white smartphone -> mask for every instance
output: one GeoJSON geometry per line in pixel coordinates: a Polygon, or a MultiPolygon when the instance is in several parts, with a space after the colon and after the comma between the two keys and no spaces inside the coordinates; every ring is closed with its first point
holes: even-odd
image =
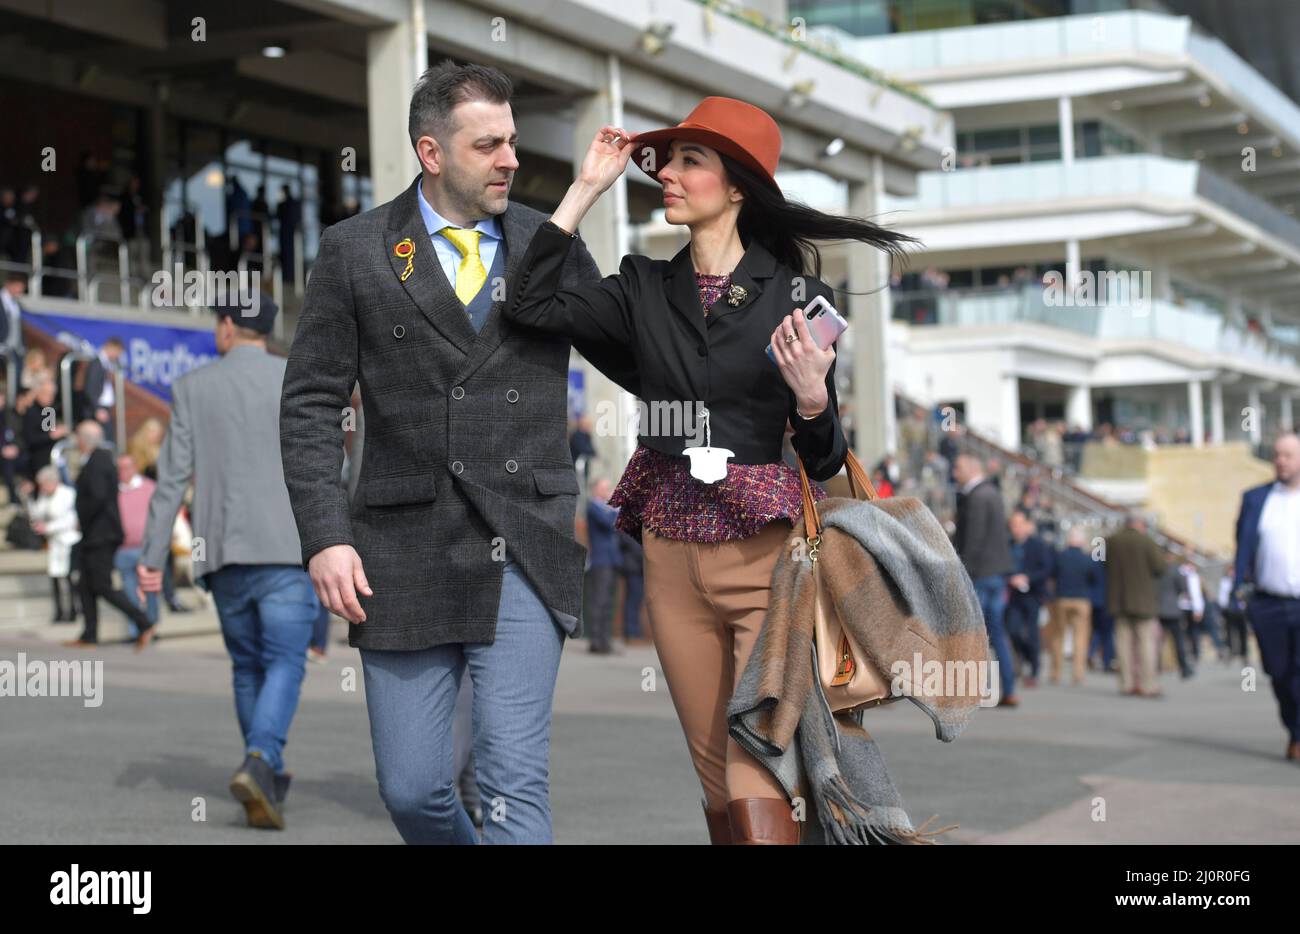
{"type": "MultiPolygon", "coordinates": [[[[804,313],[808,329],[818,347],[823,349],[831,345],[848,327],[848,323],[823,296],[817,296],[805,306],[804,313]]],[[[770,342],[765,348],[766,356],[776,365],[770,342]]]]}

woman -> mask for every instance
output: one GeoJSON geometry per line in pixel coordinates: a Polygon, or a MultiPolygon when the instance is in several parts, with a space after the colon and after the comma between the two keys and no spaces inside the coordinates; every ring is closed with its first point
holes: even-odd
{"type": "Polygon", "coordinates": [[[520,266],[515,292],[504,313],[515,322],[552,332],[615,341],[633,350],[643,382],[642,400],[654,416],[640,425],[637,448],[609,502],[621,508],[617,526],[643,542],[650,630],[704,793],[705,816],[712,843],[798,843],[798,828],[781,785],[728,735],[725,710],[766,615],[770,576],[802,507],[799,473],[782,461],[782,445],[787,420],[793,427],[792,445],[813,480],[826,480],[840,471],[848,448],[838,418],[834,376],[835,346],[820,350],[810,336],[801,307],[815,296],[834,297],[823,281],[814,240],[856,239],[895,253],[907,238],[860,219],[830,216],[785,200],[774,178],[781,145],[780,131],[767,113],[741,101],[712,97],[702,102],[681,125],[629,138],[621,128],[605,127],[596,135],[573,185],[549,221],[539,228],[520,266]],[[559,290],[560,271],[582,217],[638,152],[638,164],[663,186],[667,221],[690,228],[690,243],[670,262],[625,256],[618,273],[577,289],[559,290]]]}
{"type": "Polygon", "coordinates": [[[50,464],[38,470],[35,477],[38,495],[28,511],[33,531],[45,537],[47,544],[47,573],[51,581],[55,607],[53,622],[74,622],[77,617],[70,575],[72,548],[81,538],[75,503],[75,490],[62,482],[58,470],[50,464]]]}
{"type": "Polygon", "coordinates": [[[157,463],[166,431],[161,419],[151,415],[142,422],[128,443],[128,450],[135,462],[140,473],[147,478],[157,482],[157,463]]]}

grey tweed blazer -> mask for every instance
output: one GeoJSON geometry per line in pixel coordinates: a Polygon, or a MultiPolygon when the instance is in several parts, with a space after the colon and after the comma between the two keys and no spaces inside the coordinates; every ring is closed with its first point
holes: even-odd
{"type": "MultiPolygon", "coordinates": [[[[280,442],[285,478],[301,542],[303,564],[326,546],[345,543],[356,547],[374,595],[358,597],[368,619],[349,628],[350,645],[376,650],[417,650],[448,642],[493,642],[506,554],[520,566],[559,625],[571,636],[579,636],[585,549],[573,538],[578,485],[566,438],[570,339],[511,323],[500,314],[529,242],[547,215],[513,202],[501,217],[507,259],[505,283],[486,282],[495,297],[488,319],[477,334],[441,268],[417,207],[417,179],[393,201],[329,227],[323,234],[286,368],[280,410],[280,442]],[[365,413],[365,447],[356,494],[350,502],[340,477],[346,408],[357,380],[365,413]],[[407,262],[394,249],[405,237],[415,245],[412,274],[400,281],[407,262]]],[[[625,348],[575,340],[577,350],[628,391],[639,392],[634,362],[625,348]]],[[[563,277],[565,286],[601,277],[587,249],[577,243],[563,277]]]]}

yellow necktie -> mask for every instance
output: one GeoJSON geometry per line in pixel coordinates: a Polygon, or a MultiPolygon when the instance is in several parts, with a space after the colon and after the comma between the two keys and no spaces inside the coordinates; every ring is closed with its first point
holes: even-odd
{"type": "Polygon", "coordinates": [[[466,307],[480,290],[488,276],[479,252],[479,239],[481,231],[448,226],[439,231],[460,251],[462,259],[457,271],[455,289],[458,298],[466,307]]]}

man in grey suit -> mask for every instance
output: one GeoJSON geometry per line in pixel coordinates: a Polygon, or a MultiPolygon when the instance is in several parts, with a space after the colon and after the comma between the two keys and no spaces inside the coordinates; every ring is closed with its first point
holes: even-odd
{"type": "MultiPolygon", "coordinates": [[[[380,795],[405,842],[475,843],[478,836],[455,792],[452,713],[462,675],[469,669],[473,686],[474,756],[484,812],[484,843],[551,842],[548,765],[551,706],[563,639],[579,635],[585,550],[573,537],[579,486],[566,442],[569,340],[512,324],[500,314],[518,263],[545,215],[507,199],[517,167],[510,81],[496,69],[445,62],[422,75],[411,99],[408,129],[422,172],[395,200],[329,227],[323,234],[286,370],[281,415],[283,463],[308,569],[323,604],[350,621],[349,642],[361,650],[380,795]],[[350,395],[359,380],[367,434],[356,495],[350,504],[339,477],[350,395]]],[[[637,392],[634,363],[622,348],[575,343],[580,352],[627,389],[637,392]]],[[[566,285],[599,278],[599,270],[580,244],[564,274],[566,285]]]]}
{"type": "Polygon", "coordinates": [[[221,359],[183,375],[174,384],[171,422],[159,456],[157,486],[150,503],[138,572],[142,592],[160,592],[163,566],[170,558],[173,523],[191,479],[196,483],[192,507],[195,580],[213,595],[231,662],[236,711],[245,747],[245,760],[231,779],[230,792],[244,805],[250,826],[284,829],[282,809],[290,778],[282,761],[287,734],[298,705],[308,645],[321,604],[300,561],[301,550],[281,466],[279,438],[279,405],[286,360],[268,353],[266,344],[277,310],[270,297],[262,293],[255,316],[239,306],[217,308],[216,340],[221,359]]]}

